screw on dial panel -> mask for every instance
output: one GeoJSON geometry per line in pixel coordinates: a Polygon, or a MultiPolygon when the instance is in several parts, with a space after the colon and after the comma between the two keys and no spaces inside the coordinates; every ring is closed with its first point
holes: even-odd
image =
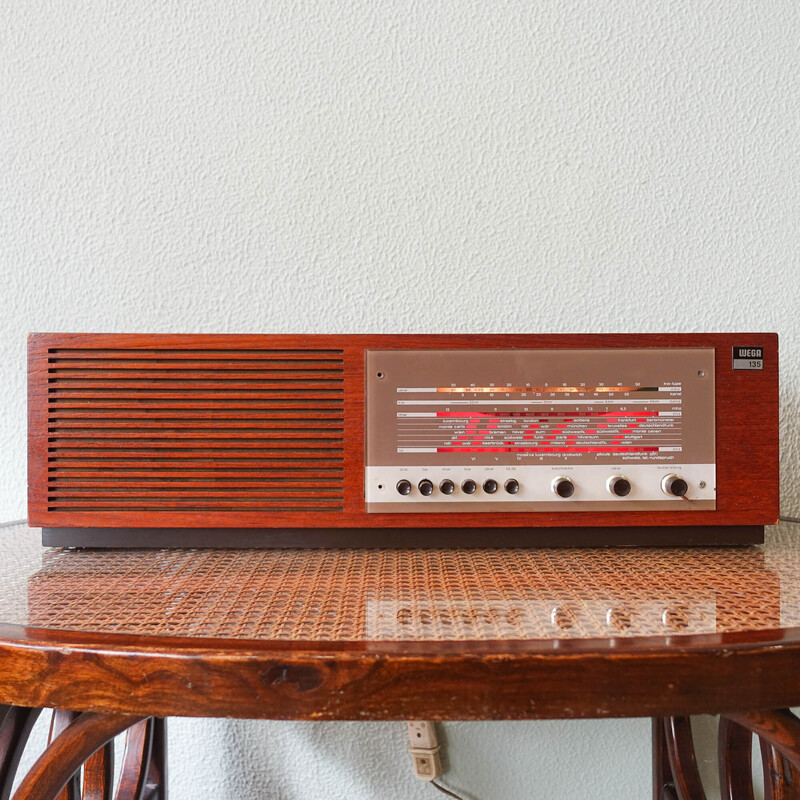
{"type": "Polygon", "coordinates": [[[439,485],[439,489],[443,494],[448,495],[453,494],[455,487],[455,485],[453,481],[449,479],[443,479],[439,485]]]}
{"type": "Polygon", "coordinates": [[[606,487],[611,494],[618,497],[624,497],[630,494],[632,486],[629,480],[621,475],[614,475],[609,478],[606,483],[606,487]]]}
{"type": "Polygon", "coordinates": [[[575,486],[570,478],[563,476],[559,476],[552,480],[551,487],[553,492],[562,498],[569,498],[574,494],[575,486]]]}
{"type": "Polygon", "coordinates": [[[497,481],[493,479],[486,479],[483,484],[483,489],[485,493],[491,494],[496,493],[498,486],[497,481]]]}
{"type": "Polygon", "coordinates": [[[412,489],[412,485],[407,479],[402,479],[396,484],[396,488],[399,494],[404,495],[409,495],[412,489]]]}
{"type": "Polygon", "coordinates": [[[520,486],[518,480],[511,478],[506,480],[504,486],[506,492],[510,494],[515,494],[519,492],[520,486]]]}
{"type": "Polygon", "coordinates": [[[688,493],[688,482],[676,474],[671,475],[665,476],[661,483],[662,491],[669,496],[682,497],[688,493]]]}
{"type": "Polygon", "coordinates": [[[467,494],[472,494],[476,491],[477,485],[475,481],[471,479],[467,479],[462,482],[461,487],[462,491],[467,494]]]}

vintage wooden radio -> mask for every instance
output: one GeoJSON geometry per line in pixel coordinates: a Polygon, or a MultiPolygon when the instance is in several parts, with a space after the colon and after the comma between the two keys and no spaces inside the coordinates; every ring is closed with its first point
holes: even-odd
{"type": "Polygon", "coordinates": [[[758,542],[779,514],[778,425],[778,343],[776,333],[728,334],[442,335],[156,335],[32,334],[29,340],[29,522],[42,527],[45,544],[88,546],[326,546],[702,544],[758,542]]]}

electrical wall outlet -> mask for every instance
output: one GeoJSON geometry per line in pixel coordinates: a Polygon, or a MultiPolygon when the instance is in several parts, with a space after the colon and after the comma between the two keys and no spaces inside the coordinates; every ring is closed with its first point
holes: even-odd
{"type": "Polygon", "coordinates": [[[432,781],[441,775],[440,748],[438,747],[432,749],[411,749],[414,772],[418,779],[428,781],[432,781]]]}
{"type": "Polygon", "coordinates": [[[431,749],[438,746],[436,732],[434,723],[430,721],[410,721],[407,723],[410,746],[412,749],[419,748],[426,748],[431,749]]]}
{"type": "Polygon", "coordinates": [[[412,756],[414,772],[417,778],[428,781],[432,781],[441,774],[440,748],[438,744],[434,723],[429,721],[412,721],[407,723],[407,728],[410,745],[409,750],[412,756]]]}

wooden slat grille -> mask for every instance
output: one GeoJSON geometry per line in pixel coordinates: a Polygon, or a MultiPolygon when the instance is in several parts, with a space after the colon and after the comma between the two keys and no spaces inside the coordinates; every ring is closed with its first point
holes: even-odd
{"type": "Polygon", "coordinates": [[[295,349],[234,350],[53,348],[48,351],[47,390],[48,479],[47,500],[48,510],[113,511],[335,511],[343,508],[344,371],[343,350],[295,349]]]}

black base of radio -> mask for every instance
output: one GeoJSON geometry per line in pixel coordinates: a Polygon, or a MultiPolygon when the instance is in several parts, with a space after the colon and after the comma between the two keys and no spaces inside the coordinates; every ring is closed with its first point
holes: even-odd
{"type": "Polygon", "coordinates": [[[691,546],[762,544],[764,540],[764,526],[694,526],[648,527],[633,527],[475,528],[415,528],[393,529],[380,528],[276,529],[212,528],[42,528],[43,546],[98,548],[404,548],[457,547],[528,547],[691,546]]]}

